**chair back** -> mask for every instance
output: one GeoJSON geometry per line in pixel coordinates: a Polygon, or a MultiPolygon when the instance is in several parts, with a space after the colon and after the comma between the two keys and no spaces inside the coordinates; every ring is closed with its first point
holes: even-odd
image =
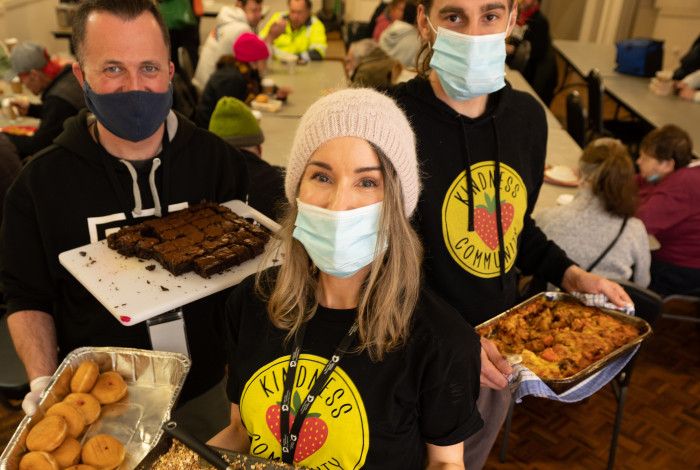
{"type": "Polygon", "coordinates": [[[566,130],[581,148],[585,147],[586,125],[586,120],[580,94],[575,90],[567,95],[566,104],[566,130]]]}
{"type": "Polygon", "coordinates": [[[603,101],[604,87],[599,70],[595,68],[591,70],[586,78],[588,94],[588,131],[591,136],[591,140],[604,135],[603,112],[603,101]]]}
{"type": "Polygon", "coordinates": [[[661,314],[663,306],[663,300],[660,295],[652,291],[627,280],[622,280],[616,279],[615,282],[618,282],[628,294],[634,303],[636,316],[645,320],[653,327],[657,320],[661,314]]]}

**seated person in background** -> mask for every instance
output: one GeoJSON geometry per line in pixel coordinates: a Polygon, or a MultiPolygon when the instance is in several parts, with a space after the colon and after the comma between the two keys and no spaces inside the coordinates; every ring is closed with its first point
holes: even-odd
{"type": "Polygon", "coordinates": [[[247,204],[275,220],[279,220],[282,212],[280,203],[284,200],[284,172],[282,168],[271,165],[262,158],[262,144],[264,140],[264,136],[257,120],[250,109],[244,102],[232,97],[223,97],[218,102],[209,122],[209,130],[223,139],[232,146],[240,150],[246,161],[250,183],[247,204]]]}
{"type": "Polygon", "coordinates": [[[642,140],[637,164],[639,168],[640,202],[637,215],[644,223],[649,234],[653,235],[660,242],[660,249],[653,252],[651,267],[651,289],[663,295],[687,293],[700,286],[700,162],[692,158],[692,143],[688,134],[677,126],[668,125],[651,132],[642,140]]]}
{"type": "Polygon", "coordinates": [[[348,79],[352,79],[353,74],[358,65],[373,51],[378,47],[377,43],[371,39],[365,38],[351,43],[345,56],[344,61],[344,66],[348,79]]]}
{"type": "Polygon", "coordinates": [[[403,20],[396,20],[389,25],[379,37],[379,46],[391,57],[401,62],[402,66],[412,70],[416,68],[416,59],[421,46],[421,40],[417,29],[415,25],[417,9],[415,3],[408,1],[405,5],[403,16],[403,20]]]}
{"type": "Polygon", "coordinates": [[[519,0],[519,10],[516,26],[508,40],[508,56],[507,65],[521,72],[524,77],[547,106],[551,103],[557,83],[557,70],[556,59],[551,40],[549,23],[546,17],[541,13],[539,0],[519,0]]]}
{"type": "Polygon", "coordinates": [[[30,42],[19,43],[13,50],[10,59],[12,68],[11,72],[12,76],[18,75],[23,84],[35,95],[41,95],[42,104],[30,104],[26,98],[13,98],[12,103],[22,115],[41,119],[39,127],[33,136],[8,135],[22,158],[26,158],[51,144],[55,138],[62,132],[64,120],[76,114],[85,106],[84,92],[72,72],[72,65],[61,65],[58,61],[51,59],[43,46],[30,42]]]}
{"type": "Polygon", "coordinates": [[[204,89],[211,75],[215,72],[217,62],[222,56],[230,54],[234,43],[239,36],[246,32],[253,32],[262,18],[262,0],[236,0],[236,6],[223,5],[216,18],[216,25],[209,34],[202,47],[193,79],[193,83],[200,91],[204,89]]]}
{"type": "Polygon", "coordinates": [[[406,0],[391,0],[382,13],[376,20],[375,26],[371,37],[377,42],[382,34],[394,21],[403,20],[404,10],[406,4],[406,0]]]}
{"type": "Polygon", "coordinates": [[[286,256],[282,265],[245,279],[227,300],[228,397],[231,403],[231,423],[208,443],[310,468],[356,468],[375,470],[441,468],[462,468],[462,441],[483,426],[475,401],[479,392],[479,338],[452,307],[421,283],[421,244],[409,221],[418,201],[420,184],[414,137],[406,116],[390,98],[369,89],[346,89],[323,97],[307,110],[296,133],[285,178],[287,209],[278,234],[286,256]]]}
{"type": "Polygon", "coordinates": [[[676,81],[679,81],[700,68],[700,34],[691,46],[689,50],[680,60],[680,66],[675,70],[672,78],[676,81]]]}
{"type": "Polygon", "coordinates": [[[608,278],[633,280],[636,284],[645,287],[649,284],[650,251],[647,233],[642,222],[634,216],[637,200],[637,189],[634,178],[634,166],[626,148],[618,139],[600,138],[588,144],[580,158],[579,165],[582,182],[573,201],[567,205],[544,209],[536,217],[537,224],[547,236],[565,251],[570,258],[586,270],[608,278]]]}
{"type": "Polygon", "coordinates": [[[680,81],[676,83],[676,88],[680,97],[687,100],[696,102],[696,103],[700,102],[700,68],[694,72],[687,75],[680,81]]]}
{"type": "Polygon", "coordinates": [[[345,63],[346,71],[353,86],[360,87],[370,87],[379,90],[385,90],[395,84],[402,70],[401,64],[396,60],[390,57],[371,39],[362,39],[351,44],[345,59],[345,63]]]}
{"type": "Polygon", "coordinates": [[[249,104],[262,90],[261,81],[261,75],[266,65],[265,61],[269,56],[269,51],[267,45],[253,33],[242,33],[233,45],[233,55],[224,56],[219,59],[216,72],[211,76],[200,98],[195,116],[195,122],[199,127],[207,128],[212,113],[219,99],[225,96],[231,96],[239,99],[249,104]]]}
{"type": "Polygon", "coordinates": [[[327,45],[325,27],[319,19],[311,14],[312,10],[312,0],[288,0],[288,12],[278,12],[274,14],[260,32],[260,36],[268,43],[281,51],[299,56],[301,61],[320,60],[325,56],[327,45]]]}

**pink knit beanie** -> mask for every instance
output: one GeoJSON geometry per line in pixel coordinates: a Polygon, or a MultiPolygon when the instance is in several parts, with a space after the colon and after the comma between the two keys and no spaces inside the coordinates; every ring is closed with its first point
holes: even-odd
{"type": "Polygon", "coordinates": [[[234,57],[241,62],[250,62],[267,59],[270,54],[267,45],[255,33],[245,32],[238,37],[234,43],[232,48],[234,57]]]}
{"type": "Polygon", "coordinates": [[[405,213],[408,218],[413,212],[416,206],[420,189],[414,134],[406,116],[392,99],[372,89],[366,88],[354,88],[334,92],[313,103],[303,116],[297,129],[286,170],[285,187],[286,197],[291,204],[295,204],[300,180],[305,170],[308,160],[318,147],[327,141],[339,137],[356,137],[364,139],[380,148],[390,161],[399,177],[404,200],[405,213]]]}

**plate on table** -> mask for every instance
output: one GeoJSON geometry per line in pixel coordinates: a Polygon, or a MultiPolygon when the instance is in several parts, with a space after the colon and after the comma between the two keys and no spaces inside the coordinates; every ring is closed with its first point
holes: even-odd
{"type": "Polygon", "coordinates": [[[560,165],[555,165],[553,166],[546,166],[544,173],[544,181],[545,181],[551,184],[570,187],[577,187],[580,183],[580,177],[577,171],[568,166],[560,165]]]}
{"type": "Polygon", "coordinates": [[[33,126],[19,125],[7,125],[9,126],[0,127],[0,132],[13,135],[30,137],[33,136],[37,129],[37,128],[33,126]]]}
{"type": "MultiPolygon", "coordinates": [[[[153,259],[145,260],[135,257],[127,257],[108,247],[106,240],[65,251],[59,255],[59,262],[123,325],[131,326],[238,284],[244,279],[257,271],[281,263],[282,254],[266,257],[273,250],[279,250],[273,238],[267,244],[265,252],[250,260],[205,279],[194,272],[187,272],[176,277],[153,259]],[[260,265],[264,260],[268,260],[266,265],[260,265]]],[[[274,233],[279,229],[279,225],[271,219],[239,200],[221,203],[239,216],[253,219],[274,233]]]]}

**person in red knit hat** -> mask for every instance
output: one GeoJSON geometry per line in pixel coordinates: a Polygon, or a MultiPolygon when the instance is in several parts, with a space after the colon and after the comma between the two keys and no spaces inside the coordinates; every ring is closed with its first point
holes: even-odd
{"type": "Polygon", "coordinates": [[[207,128],[210,118],[219,99],[225,96],[232,96],[248,104],[258,95],[262,92],[261,75],[265,70],[266,60],[270,54],[268,47],[258,36],[252,33],[247,32],[240,35],[233,45],[232,49],[233,55],[222,56],[217,63],[217,69],[212,75],[206,85],[196,111],[195,121],[198,126],[207,128]]]}

